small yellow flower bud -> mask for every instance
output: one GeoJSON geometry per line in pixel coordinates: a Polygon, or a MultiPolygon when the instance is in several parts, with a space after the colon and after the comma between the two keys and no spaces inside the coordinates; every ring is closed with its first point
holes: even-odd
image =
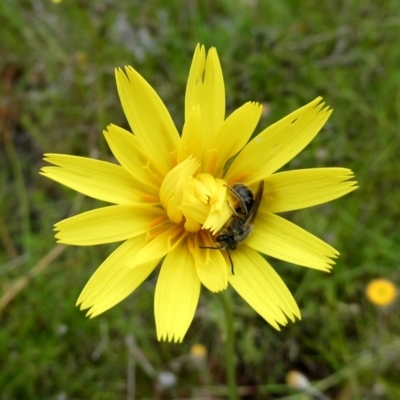
{"type": "Polygon", "coordinates": [[[383,307],[387,306],[393,303],[397,296],[397,289],[395,285],[391,281],[386,279],[381,278],[379,279],[374,279],[368,284],[366,288],[365,293],[369,301],[374,304],[378,306],[383,307]]]}
{"type": "Polygon", "coordinates": [[[207,350],[205,346],[199,343],[195,343],[197,344],[192,345],[190,349],[190,354],[192,358],[196,361],[201,361],[205,359],[207,355],[207,350]]]}

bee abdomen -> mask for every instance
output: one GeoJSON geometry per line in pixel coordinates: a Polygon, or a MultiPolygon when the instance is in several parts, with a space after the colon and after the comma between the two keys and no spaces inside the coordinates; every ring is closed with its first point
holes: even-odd
{"type": "Polygon", "coordinates": [[[240,206],[236,208],[235,211],[247,213],[251,210],[254,204],[254,197],[253,193],[246,185],[239,183],[232,185],[232,188],[239,196],[243,201],[246,207],[246,210],[241,210],[240,206]]]}

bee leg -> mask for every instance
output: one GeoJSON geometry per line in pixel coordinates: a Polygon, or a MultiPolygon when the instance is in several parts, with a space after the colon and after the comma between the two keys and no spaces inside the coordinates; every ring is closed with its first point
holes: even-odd
{"type": "Polygon", "coordinates": [[[230,209],[232,213],[232,215],[236,216],[234,217],[239,217],[238,213],[236,211],[230,204],[228,200],[227,199],[227,204],[230,209]]]}
{"type": "MultiPolygon", "coordinates": [[[[242,197],[238,194],[236,190],[226,185],[225,185],[227,188],[231,193],[237,200],[239,203],[240,208],[243,213],[247,213],[248,211],[245,203],[242,197]]],[[[234,213],[234,215],[238,215],[237,214],[236,212],[232,210],[234,213]]],[[[233,208],[229,205],[231,209],[233,208]]]]}

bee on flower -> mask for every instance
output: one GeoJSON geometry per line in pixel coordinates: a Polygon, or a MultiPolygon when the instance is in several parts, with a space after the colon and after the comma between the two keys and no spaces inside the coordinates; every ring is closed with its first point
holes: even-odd
{"type": "Polygon", "coordinates": [[[86,195],[112,204],[63,220],[55,225],[56,237],[59,243],[84,246],[116,242],[123,242],[99,267],[84,288],[77,302],[82,309],[88,309],[88,316],[94,317],[113,307],[133,292],[161,262],[155,293],[154,308],[158,340],[182,341],[194,317],[202,286],[215,293],[225,290],[230,284],[249,305],[276,329],[300,317],[298,306],[285,284],[262,254],[302,266],[328,272],[339,253],[328,244],[278,215],[282,212],[305,208],[333,200],[358,188],[349,168],[319,168],[276,172],[305,148],[318,133],[332,112],[319,97],[260,132],[254,139],[250,139],[262,113],[262,105],[249,101],[226,117],[224,81],[216,49],[212,47],[206,55],[205,47],[197,45],[188,77],[185,99],[185,122],[181,135],[161,99],[145,79],[132,67],[116,70],[117,90],[132,133],[115,125],[109,125],[103,135],[120,165],[88,158],[57,154],[45,154],[45,160],[54,165],[43,167],[41,174],[86,195]]]}

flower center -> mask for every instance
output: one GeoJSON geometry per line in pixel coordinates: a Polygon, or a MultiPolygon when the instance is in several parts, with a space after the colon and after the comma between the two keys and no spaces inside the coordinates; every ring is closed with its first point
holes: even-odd
{"type": "Polygon", "coordinates": [[[192,232],[197,232],[201,229],[208,229],[214,234],[220,230],[232,214],[227,202],[227,183],[222,179],[218,179],[207,173],[196,174],[201,164],[194,157],[190,157],[169,171],[164,179],[160,189],[160,197],[161,203],[171,221],[177,224],[184,224],[185,231],[192,232]]]}

